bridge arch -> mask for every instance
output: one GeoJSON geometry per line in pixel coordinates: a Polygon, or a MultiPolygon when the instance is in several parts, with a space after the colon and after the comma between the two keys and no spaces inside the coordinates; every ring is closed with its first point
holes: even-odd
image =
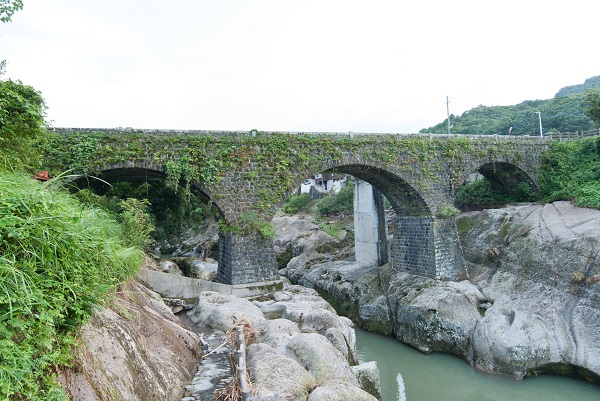
{"type": "Polygon", "coordinates": [[[464,266],[464,261],[454,218],[441,218],[435,215],[434,209],[413,185],[396,173],[379,167],[356,163],[335,166],[326,171],[350,174],[358,179],[355,189],[355,249],[357,261],[362,262],[383,264],[389,261],[395,270],[441,279],[454,279],[464,266]],[[364,199],[365,194],[361,181],[372,185],[372,204],[375,209],[380,208],[380,212],[375,212],[372,220],[378,220],[379,227],[371,227],[361,211],[357,210],[358,204],[357,198],[364,199]],[[381,230],[381,226],[386,224],[383,209],[383,199],[377,200],[381,195],[385,196],[390,202],[396,214],[393,224],[394,235],[388,245],[387,230],[381,230]],[[364,228],[372,234],[358,234],[364,228]],[[368,226],[361,228],[361,223],[368,226]],[[365,252],[364,257],[358,252],[365,252]]]}
{"type": "MultiPolygon", "coordinates": [[[[167,173],[165,167],[151,164],[130,162],[125,164],[124,163],[104,166],[99,168],[95,172],[79,176],[69,183],[69,186],[79,189],[88,188],[92,183],[105,181],[109,183],[124,181],[134,181],[155,180],[153,179],[163,180],[167,180],[167,173]]],[[[189,189],[205,204],[214,204],[220,215],[223,215],[222,209],[217,201],[201,186],[196,183],[192,182],[189,189]]],[[[183,181],[179,183],[180,187],[186,185],[183,181]]]]}
{"type": "Polygon", "coordinates": [[[401,177],[393,173],[381,168],[362,164],[350,164],[337,166],[326,171],[326,172],[333,171],[349,174],[359,179],[367,182],[383,194],[390,202],[397,216],[431,216],[431,210],[428,204],[417,190],[401,177]]]}
{"type": "Polygon", "coordinates": [[[478,172],[488,180],[494,186],[502,187],[508,192],[514,195],[522,195],[528,191],[532,194],[539,194],[540,191],[538,183],[531,178],[524,170],[514,164],[505,162],[490,162],[480,166],[478,172]]]}

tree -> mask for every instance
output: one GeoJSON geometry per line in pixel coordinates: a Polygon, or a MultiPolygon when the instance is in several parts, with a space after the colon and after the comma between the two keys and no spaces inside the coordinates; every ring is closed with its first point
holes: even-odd
{"type": "Polygon", "coordinates": [[[11,21],[12,16],[17,10],[22,10],[23,6],[22,0],[0,0],[0,21],[5,23],[11,21]]]}
{"type": "Polygon", "coordinates": [[[38,150],[46,138],[45,123],[45,112],[46,106],[41,94],[32,87],[24,84],[20,81],[0,80],[0,168],[15,168],[23,167],[31,169],[37,167],[35,163],[38,159],[38,150]]]}
{"type": "Polygon", "coordinates": [[[600,90],[587,90],[585,93],[585,114],[598,125],[600,125],[600,90]]]}

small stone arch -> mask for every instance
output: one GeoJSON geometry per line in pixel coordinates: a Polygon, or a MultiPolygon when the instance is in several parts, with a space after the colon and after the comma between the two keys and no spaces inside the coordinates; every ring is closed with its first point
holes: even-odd
{"type": "Polygon", "coordinates": [[[538,183],[531,178],[524,170],[513,164],[505,162],[491,162],[482,165],[478,168],[478,172],[483,176],[494,186],[503,188],[512,195],[518,195],[524,191],[531,191],[532,194],[539,195],[540,193],[540,189],[538,183]]]}

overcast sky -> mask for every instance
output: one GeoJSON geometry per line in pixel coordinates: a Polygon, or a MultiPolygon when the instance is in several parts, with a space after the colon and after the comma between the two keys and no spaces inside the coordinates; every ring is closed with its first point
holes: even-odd
{"type": "Polygon", "coordinates": [[[25,8],[14,15],[12,23],[0,24],[0,59],[7,59],[7,76],[40,89],[49,107],[48,117],[56,127],[124,127],[162,129],[392,132],[409,133],[443,122],[446,117],[446,95],[450,100],[450,113],[457,115],[479,105],[511,105],[525,100],[551,98],[561,87],[582,83],[587,78],[600,74],[599,23],[595,0],[548,1],[526,0],[363,0],[24,0],[25,8]]]}

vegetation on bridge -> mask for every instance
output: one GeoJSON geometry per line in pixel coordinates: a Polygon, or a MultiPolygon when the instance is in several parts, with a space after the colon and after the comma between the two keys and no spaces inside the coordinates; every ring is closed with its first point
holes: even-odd
{"type": "Polygon", "coordinates": [[[166,167],[167,179],[175,189],[183,182],[183,191],[189,193],[191,183],[197,183],[218,205],[224,195],[224,183],[235,187],[236,193],[228,193],[238,206],[243,204],[241,197],[245,192],[253,192],[253,200],[233,219],[229,219],[221,228],[239,232],[258,231],[269,234],[268,222],[272,213],[306,177],[337,166],[336,161],[347,159],[350,154],[361,155],[361,165],[383,168],[397,166],[417,183],[445,185],[450,193],[460,187],[466,178],[462,166],[468,156],[493,159],[505,156],[517,162],[522,156],[522,142],[494,141],[492,146],[487,146],[492,138],[475,141],[463,136],[449,137],[405,136],[398,135],[362,136],[291,134],[287,135],[258,132],[243,134],[222,133],[216,134],[150,134],[143,132],[99,132],[81,133],[76,131],[51,134],[46,152],[47,167],[54,173],[68,169],[78,172],[96,173],[107,167],[133,161],[166,167]],[[238,181],[230,181],[234,173],[238,181]]]}

